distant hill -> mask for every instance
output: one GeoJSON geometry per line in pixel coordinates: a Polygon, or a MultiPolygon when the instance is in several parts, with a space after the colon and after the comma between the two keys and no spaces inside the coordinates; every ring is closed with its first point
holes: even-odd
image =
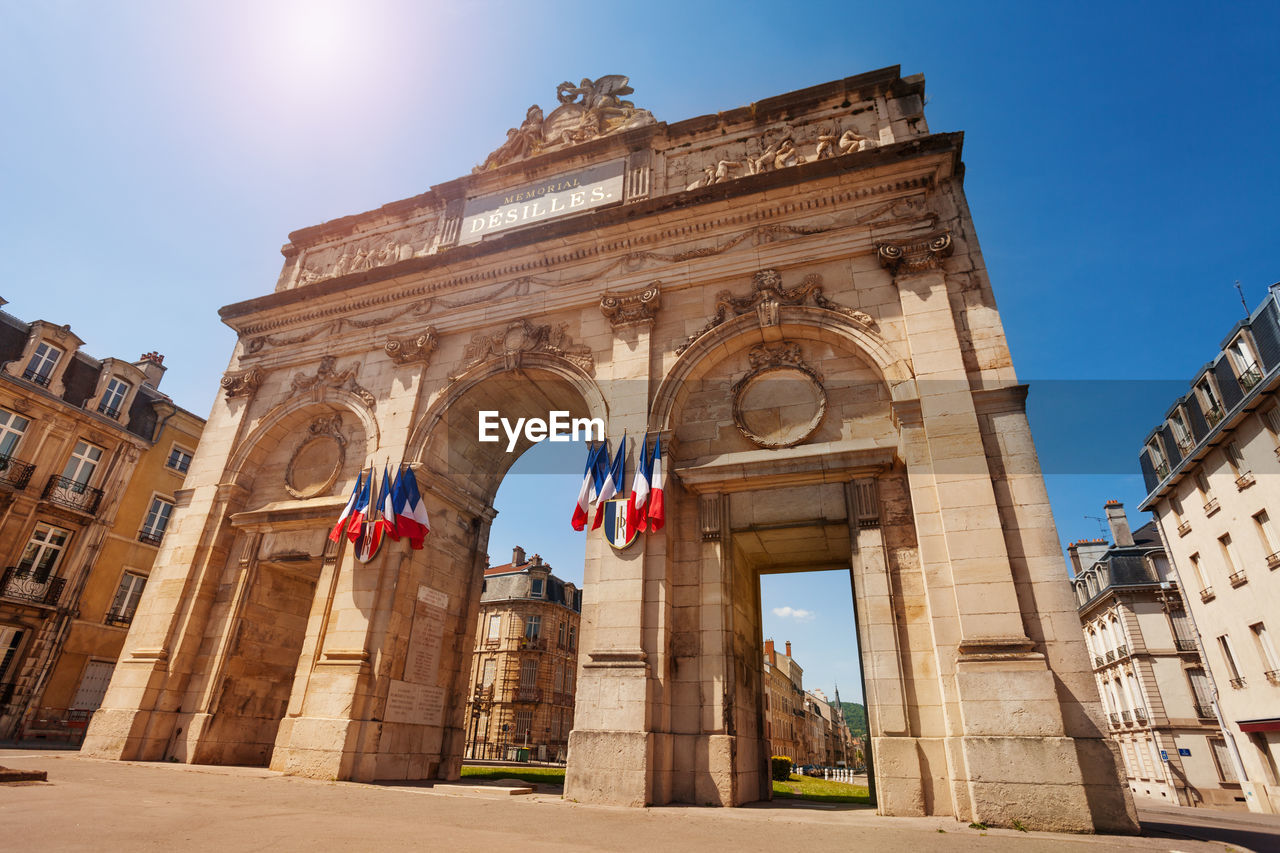
{"type": "Polygon", "coordinates": [[[865,707],[861,704],[849,702],[841,702],[841,709],[845,720],[853,736],[866,736],[868,732],[868,727],[865,707]]]}

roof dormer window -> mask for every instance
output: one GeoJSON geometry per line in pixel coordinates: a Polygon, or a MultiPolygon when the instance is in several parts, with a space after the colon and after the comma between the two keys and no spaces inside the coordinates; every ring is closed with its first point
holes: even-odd
{"type": "Polygon", "coordinates": [[[23,378],[45,388],[50,385],[55,368],[64,354],[62,350],[46,342],[40,342],[30,358],[22,374],[23,378]]]}
{"type": "Polygon", "coordinates": [[[1194,448],[1194,440],[1180,408],[1176,408],[1170,413],[1169,422],[1176,442],[1184,455],[1194,448]]]}
{"type": "Polygon", "coordinates": [[[1169,465],[1158,438],[1153,436],[1147,446],[1151,461],[1156,473],[1161,480],[1169,476],[1170,470],[1169,465]]]}
{"type": "Polygon", "coordinates": [[[1203,407],[1206,420],[1211,428],[1217,425],[1222,419],[1225,413],[1219,398],[1209,375],[1206,374],[1200,378],[1196,384],[1195,388],[1203,407]]]}
{"type": "Polygon", "coordinates": [[[1248,391],[1258,384],[1262,377],[1262,372],[1252,345],[1245,333],[1241,333],[1229,347],[1228,352],[1243,390],[1248,391]]]}
{"type": "Polygon", "coordinates": [[[128,413],[140,386],[147,381],[147,375],[144,370],[136,365],[113,358],[107,358],[102,361],[97,386],[94,393],[86,402],[86,407],[125,426],[128,424],[128,413]]]}
{"type": "Polygon", "coordinates": [[[117,378],[112,378],[109,382],[107,388],[97,406],[98,412],[112,419],[118,419],[122,410],[124,400],[131,388],[129,384],[117,378]]]}

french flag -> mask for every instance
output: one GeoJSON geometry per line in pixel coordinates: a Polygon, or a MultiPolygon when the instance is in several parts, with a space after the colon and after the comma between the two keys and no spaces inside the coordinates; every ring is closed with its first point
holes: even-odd
{"type": "Polygon", "coordinates": [[[637,469],[627,507],[627,523],[629,530],[629,537],[639,531],[645,531],[647,527],[646,505],[649,497],[654,458],[650,453],[646,435],[642,442],[637,469]]]}
{"type": "Polygon", "coordinates": [[[382,490],[379,500],[379,518],[375,523],[381,527],[384,533],[395,541],[399,541],[400,537],[396,523],[396,513],[394,503],[395,488],[393,487],[387,466],[384,463],[384,474],[382,480],[382,490]]]}
{"type": "Polygon", "coordinates": [[[661,530],[665,524],[665,512],[663,492],[664,477],[663,472],[661,448],[660,444],[661,438],[660,433],[656,438],[652,457],[651,490],[648,502],[648,517],[650,529],[654,532],[661,530]]]}
{"type": "Polygon", "coordinates": [[[328,538],[335,543],[340,541],[346,528],[346,522],[350,518],[363,486],[363,470],[358,477],[348,501],[328,538]]]}
{"type": "Polygon", "coordinates": [[[618,487],[625,478],[626,443],[625,432],[613,462],[606,472],[597,500],[596,510],[592,526],[592,530],[598,529],[603,521],[605,502],[613,498],[617,493],[618,487]]]}
{"type": "Polygon", "coordinates": [[[599,457],[605,444],[595,447],[589,446],[583,480],[571,522],[574,531],[583,531],[589,518],[589,507],[597,491],[596,477],[599,457]]]}
{"type": "Polygon", "coordinates": [[[397,496],[394,500],[395,526],[399,536],[408,537],[412,550],[421,550],[424,546],[425,537],[430,531],[430,523],[428,513],[420,494],[416,475],[412,469],[405,467],[399,472],[394,490],[397,496]]]}
{"type": "MultiPolygon", "coordinates": [[[[370,491],[375,475],[371,468],[369,477],[363,480],[363,484],[359,488],[359,493],[355,500],[347,527],[347,537],[354,544],[360,536],[363,524],[371,511],[370,491]]],[[[363,472],[360,473],[363,479],[363,472]]]]}

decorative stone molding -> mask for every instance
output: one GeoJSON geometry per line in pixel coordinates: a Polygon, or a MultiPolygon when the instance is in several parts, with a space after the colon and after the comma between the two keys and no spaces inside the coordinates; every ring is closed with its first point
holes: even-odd
{"type": "Polygon", "coordinates": [[[821,382],[821,375],[803,360],[799,343],[784,341],[777,344],[763,344],[755,347],[747,354],[752,370],[733,386],[732,408],[735,424],[743,436],[761,448],[778,449],[797,445],[811,437],[823,421],[827,405],[827,396],[821,382]]]}
{"type": "Polygon", "coordinates": [[[377,400],[372,393],[358,384],[355,379],[359,365],[353,364],[340,371],[335,369],[336,356],[323,356],[315,375],[309,376],[302,373],[296,373],[292,381],[291,388],[287,396],[291,397],[318,388],[345,389],[356,395],[370,409],[374,408],[377,400]]]}
{"type": "Polygon", "coordinates": [[[256,367],[241,371],[229,371],[222,377],[220,384],[225,393],[227,399],[238,397],[252,398],[258,388],[265,377],[265,372],[260,368],[256,367]]]}
{"type": "Polygon", "coordinates": [[[501,358],[508,369],[520,367],[522,355],[526,353],[542,353],[562,358],[589,373],[594,372],[594,357],[589,347],[573,343],[567,334],[567,324],[551,325],[535,325],[524,317],[509,324],[503,332],[491,335],[477,334],[466,347],[464,353],[465,364],[458,375],[492,358],[501,358]]]}
{"type": "Polygon", "coordinates": [[[387,354],[396,364],[403,365],[413,362],[422,362],[424,366],[429,365],[432,356],[438,346],[438,339],[435,328],[430,326],[420,334],[403,338],[389,338],[385,344],[384,349],[387,354]]]}
{"type": "Polygon", "coordinates": [[[848,488],[856,524],[860,528],[872,528],[879,527],[881,523],[878,495],[877,481],[873,478],[861,478],[849,483],[848,488]]]}
{"type": "Polygon", "coordinates": [[[616,294],[606,293],[601,296],[600,310],[615,331],[623,328],[640,325],[652,325],[661,306],[661,293],[660,282],[656,281],[642,289],[624,294],[616,294]]]}
{"type": "Polygon", "coordinates": [[[306,499],[325,495],[330,492],[344,465],[347,439],[342,430],[342,413],[317,417],[309,426],[307,434],[298,444],[290,458],[285,473],[285,489],[293,498],[306,499]]]}
{"type": "Polygon", "coordinates": [[[781,275],[775,268],[757,271],[753,278],[753,293],[744,297],[736,297],[728,290],[718,292],[716,310],[711,320],[675,350],[679,356],[698,339],[732,317],[755,310],[762,327],[777,326],[780,321],[780,308],[785,305],[789,306],[802,305],[812,297],[815,304],[820,308],[842,314],[869,328],[875,328],[876,323],[868,314],[835,303],[824,296],[821,288],[822,278],[819,274],[808,274],[797,287],[788,289],[783,284],[781,275]]]}
{"type": "Polygon", "coordinates": [[[824,126],[812,124],[801,129],[786,125],[743,143],[723,146],[707,155],[692,155],[702,163],[701,176],[685,187],[690,190],[803,164],[868,150],[879,146],[880,142],[860,132],[854,127],[824,126]]]}
{"type": "Polygon", "coordinates": [[[718,540],[721,536],[722,524],[722,496],[718,494],[704,494],[699,497],[699,512],[701,535],[704,541],[718,540]]]}
{"type": "Polygon", "coordinates": [[[953,253],[954,245],[950,234],[945,232],[939,234],[907,242],[885,242],[877,245],[877,254],[881,265],[895,275],[917,273],[941,269],[941,261],[953,253]]]}

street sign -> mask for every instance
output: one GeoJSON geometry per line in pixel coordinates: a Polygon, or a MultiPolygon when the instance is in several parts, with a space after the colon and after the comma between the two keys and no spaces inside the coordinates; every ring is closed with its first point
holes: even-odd
{"type": "Polygon", "coordinates": [[[1179,748],[1177,753],[1181,756],[1191,756],[1191,751],[1187,748],[1179,748]]]}
{"type": "Polygon", "coordinates": [[[1160,750],[1161,760],[1166,762],[1169,760],[1167,750],[1160,750]]]}

